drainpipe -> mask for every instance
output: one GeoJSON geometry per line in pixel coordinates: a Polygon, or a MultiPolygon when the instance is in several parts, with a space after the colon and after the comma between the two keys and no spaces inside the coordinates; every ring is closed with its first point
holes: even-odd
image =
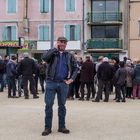
{"type": "Polygon", "coordinates": [[[25,0],[25,13],[24,18],[27,18],[28,16],[28,0],[25,0]]]}
{"type": "Polygon", "coordinates": [[[83,0],[83,7],[82,20],[82,30],[83,28],[82,37],[82,44],[81,54],[82,58],[84,55],[85,41],[85,0],[83,0]]]}

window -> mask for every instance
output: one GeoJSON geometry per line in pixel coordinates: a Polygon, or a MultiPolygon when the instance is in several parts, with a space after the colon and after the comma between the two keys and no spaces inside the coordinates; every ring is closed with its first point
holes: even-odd
{"type": "Polygon", "coordinates": [[[16,32],[16,26],[8,26],[3,28],[2,39],[4,41],[14,41],[18,38],[16,38],[16,34],[17,30],[16,32]]]}
{"type": "Polygon", "coordinates": [[[49,37],[49,26],[45,25],[41,25],[40,27],[39,25],[39,40],[44,41],[49,41],[50,40],[49,37]]]}
{"type": "Polygon", "coordinates": [[[66,0],[66,11],[75,11],[75,0],[66,0]]]}
{"type": "Polygon", "coordinates": [[[80,40],[80,35],[81,37],[80,30],[80,25],[65,25],[65,35],[68,40],[74,41],[75,39],[75,41],[80,40]]]}
{"type": "Polygon", "coordinates": [[[119,6],[119,1],[117,0],[93,0],[92,5],[93,11],[97,12],[98,11],[102,12],[105,11],[113,11],[118,12],[119,6]]]}
{"type": "Polygon", "coordinates": [[[45,13],[49,12],[49,0],[40,0],[40,11],[41,13],[45,13]]]}
{"type": "Polygon", "coordinates": [[[91,34],[92,38],[119,38],[119,26],[92,26],[92,36],[91,34]]]}
{"type": "Polygon", "coordinates": [[[8,13],[16,13],[16,0],[7,0],[7,7],[8,13]]]}
{"type": "Polygon", "coordinates": [[[139,28],[139,32],[138,36],[140,37],[140,19],[138,22],[139,28]]]}

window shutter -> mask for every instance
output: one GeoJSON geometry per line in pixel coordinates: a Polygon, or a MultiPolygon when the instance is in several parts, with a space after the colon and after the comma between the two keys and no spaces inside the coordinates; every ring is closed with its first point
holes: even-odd
{"type": "Polygon", "coordinates": [[[40,11],[42,14],[43,10],[43,0],[40,0],[40,11]]]}
{"type": "Polygon", "coordinates": [[[75,40],[80,40],[80,35],[81,37],[80,30],[80,25],[76,25],[75,28],[75,40]]]}
{"type": "Polygon", "coordinates": [[[43,26],[39,26],[39,40],[43,40],[43,26]]]}
{"type": "Polygon", "coordinates": [[[47,40],[48,42],[49,38],[49,26],[44,26],[44,40],[47,40]]]}
{"type": "Polygon", "coordinates": [[[40,12],[42,13],[49,12],[49,0],[40,0],[40,12]]]}
{"type": "Polygon", "coordinates": [[[16,0],[8,0],[8,13],[16,13],[16,0]]]}
{"type": "Polygon", "coordinates": [[[2,40],[5,41],[7,40],[7,27],[3,27],[2,32],[2,40]]]}
{"type": "Polygon", "coordinates": [[[65,25],[65,36],[69,41],[70,39],[70,25],[65,25]]]}
{"type": "Polygon", "coordinates": [[[45,4],[44,8],[44,12],[49,12],[49,0],[44,0],[44,4],[45,4]]]}
{"type": "Polygon", "coordinates": [[[70,0],[70,11],[75,11],[75,0],[70,0]]]}
{"type": "Polygon", "coordinates": [[[70,4],[71,1],[70,0],[66,0],[66,11],[70,11],[70,6],[71,2],[70,4]]]}
{"type": "Polygon", "coordinates": [[[12,26],[11,29],[11,40],[16,40],[16,26],[12,26]]]}

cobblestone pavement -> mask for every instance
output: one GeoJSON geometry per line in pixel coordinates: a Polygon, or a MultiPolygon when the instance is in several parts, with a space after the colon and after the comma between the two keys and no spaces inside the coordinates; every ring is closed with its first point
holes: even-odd
{"type": "Polygon", "coordinates": [[[33,99],[31,95],[29,100],[25,100],[24,97],[19,98],[15,99],[10,98],[9,100],[7,97],[7,92],[0,93],[0,140],[47,140],[45,139],[52,140],[140,140],[140,100],[134,100],[128,99],[126,103],[117,103],[113,101],[113,96],[111,96],[110,102],[106,103],[101,101],[100,103],[96,103],[89,101],[80,101],[76,100],[72,101],[67,101],[67,128],[71,129],[71,134],[66,134],[58,133],[57,130],[58,125],[57,120],[57,100],[55,103],[54,108],[54,112],[52,134],[44,137],[40,135],[44,128],[44,95],[40,93],[40,99],[33,99]]]}

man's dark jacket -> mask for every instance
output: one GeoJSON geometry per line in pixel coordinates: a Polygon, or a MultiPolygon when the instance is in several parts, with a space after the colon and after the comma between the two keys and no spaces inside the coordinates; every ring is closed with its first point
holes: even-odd
{"type": "Polygon", "coordinates": [[[107,62],[103,62],[99,67],[98,71],[97,72],[97,76],[99,80],[108,81],[110,81],[113,77],[113,67],[107,62]]]}
{"type": "MultiPolygon", "coordinates": [[[[54,80],[55,72],[56,68],[55,70],[57,64],[58,54],[59,56],[59,51],[55,48],[48,50],[46,54],[43,55],[43,59],[46,63],[47,61],[47,65],[46,78],[49,80],[54,80]]],[[[73,55],[70,53],[66,51],[64,52],[67,53],[68,59],[68,63],[67,61],[69,73],[67,79],[71,79],[75,80],[75,79],[77,75],[77,69],[78,71],[77,66],[77,64],[75,59],[73,55]]]]}
{"type": "Polygon", "coordinates": [[[21,75],[27,77],[33,76],[33,74],[36,74],[36,65],[33,59],[26,57],[22,60],[21,59],[21,63],[20,61],[17,68],[18,74],[19,75],[21,75]]]}

